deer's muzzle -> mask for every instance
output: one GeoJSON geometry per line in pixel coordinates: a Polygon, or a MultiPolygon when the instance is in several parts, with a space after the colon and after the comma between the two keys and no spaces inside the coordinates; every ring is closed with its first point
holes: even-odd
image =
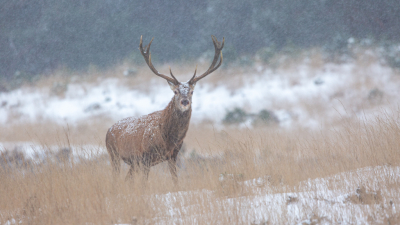
{"type": "Polygon", "coordinates": [[[190,103],[187,99],[183,99],[181,102],[181,104],[184,106],[186,106],[190,103]]]}

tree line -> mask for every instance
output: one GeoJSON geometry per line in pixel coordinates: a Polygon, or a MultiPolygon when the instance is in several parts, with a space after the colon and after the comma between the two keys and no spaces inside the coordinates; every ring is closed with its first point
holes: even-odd
{"type": "Polygon", "coordinates": [[[254,54],[261,48],[272,47],[277,51],[289,45],[301,48],[332,45],[337,39],[346,40],[351,37],[356,38],[369,38],[375,41],[400,42],[400,0],[254,0],[250,1],[234,0],[172,0],[168,1],[156,0],[141,1],[137,0],[35,0],[0,0],[0,80],[11,80],[19,76],[32,77],[36,75],[49,74],[52,70],[61,66],[74,70],[86,69],[90,64],[99,67],[107,67],[127,58],[138,59],[138,44],[142,34],[146,43],[154,36],[153,51],[155,61],[175,61],[192,59],[213,48],[210,35],[215,35],[220,39],[224,36],[226,40],[226,49],[239,55],[246,54],[254,54]]]}

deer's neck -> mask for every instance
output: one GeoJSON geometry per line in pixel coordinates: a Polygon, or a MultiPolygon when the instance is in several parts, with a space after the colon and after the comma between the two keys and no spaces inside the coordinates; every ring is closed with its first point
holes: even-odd
{"type": "Polygon", "coordinates": [[[175,103],[173,98],[168,105],[163,111],[162,116],[161,128],[164,135],[164,139],[167,139],[170,144],[178,144],[182,141],[185,136],[189,126],[191,115],[191,107],[187,110],[183,112],[178,109],[175,103]]]}

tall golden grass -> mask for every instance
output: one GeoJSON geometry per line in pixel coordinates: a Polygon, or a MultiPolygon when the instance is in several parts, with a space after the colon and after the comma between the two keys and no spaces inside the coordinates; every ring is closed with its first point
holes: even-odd
{"type": "MultiPolygon", "coordinates": [[[[206,127],[194,126],[187,140],[191,143],[180,156],[179,185],[174,186],[166,165],[161,164],[152,168],[148,181],[143,180],[140,171],[132,181],[123,181],[128,167],[123,167],[122,175],[115,180],[112,176],[108,156],[104,153],[95,153],[89,158],[63,158],[49,152],[44,157],[31,159],[13,155],[3,149],[0,167],[0,223],[4,224],[13,220],[26,224],[110,224],[123,223],[140,224],[167,223],[220,224],[251,224],[251,219],[242,219],[242,198],[256,196],[261,191],[266,194],[293,192],[299,191],[302,182],[310,179],[326,177],[361,168],[383,166],[394,168],[400,165],[400,132],[399,115],[381,115],[372,120],[348,121],[344,126],[320,131],[294,130],[290,131],[270,128],[252,130],[248,129],[230,129],[215,131],[206,127]],[[244,185],[244,181],[260,177],[265,178],[264,182],[256,188],[244,185]],[[232,199],[229,205],[220,204],[223,199],[232,199]],[[164,204],[168,200],[170,204],[164,204]]],[[[399,215],[388,209],[389,202],[398,206],[400,198],[399,174],[376,174],[379,178],[378,187],[374,182],[374,176],[347,177],[343,175],[343,180],[332,181],[331,189],[349,189],[348,182],[363,187],[360,192],[372,194],[379,190],[379,195],[371,195],[369,200],[364,200],[369,194],[348,196],[348,204],[372,204],[389,221],[398,221],[399,215]]],[[[74,127],[59,135],[60,142],[68,143],[73,142],[74,127]]],[[[289,223],[283,213],[281,218],[270,220],[276,223],[289,223]]],[[[368,221],[381,221],[367,210],[368,221]]],[[[296,202],[296,198],[289,198],[287,203],[296,202]]],[[[315,207],[303,211],[314,212],[315,207]]],[[[264,212],[267,218],[271,212],[264,212]]]]}
{"type": "MultiPolygon", "coordinates": [[[[119,223],[142,224],[282,224],[300,223],[306,219],[313,223],[359,223],[358,219],[363,218],[370,223],[400,223],[400,213],[394,209],[400,207],[400,179],[398,173],[383,172],[375,169],[383,167],[395,170],[400,165],[400,112],[391,114],[382,112],[374,118],[349,119],[345,117],[323,125],[323,130],[309,130],[302,128],[283,129],[276,127],[260,127],[252,129],[241,129],[234,127],[214,130],[212,123],[200,125],[191,124],[179,161],[179,186],[174,186],[166,164],[160,164],[151,169],[148,181],[143,180],[141,173],[136,174],[133,181],[123,181],[128,167],[123,167],[120,177],[113,179],[108,156],[103,148],[106,130],[115,122],[108,118],[96,118],[73,125],[61,125],[53,121],[27,122],[1,126],[0,142],[18,142],[22,141],[36,143],[37,157],[29,158],[22,153],[11,149],[0,149],[0,224],[114,224],[119,223]],[[288,197],[283,205],[275,205],[259,196],[269,196],[274,194],[311,192],[318,189],[316,184],[305,185],[309,180],[323,178],[327,184],[324,191],[337,190],[352,194],[337,202],[321,197],[315,200],[319,203],[303,207],[295,221],[289,219],[291,205],[300,203],[299,197],[288,197]],[[346,206],[351,219],[344,221],[341,212],[332,213],[333,217],[319,213],[319,207],[325,207],[318,202],[326,202],[336,207],[346,206]],[[270,210],[249,212],[249,206],[246,201],[259,202],[260,206],[270,210]],[[65,148],[84,154],[63,155],[65,148]],[[98,146],[102,151],[92,151],[86,144],[98,146]],[[264,220],[253,221],[257,213],[264,215],[264,220]],[[371,172],[363,174],[356,171],[371,167],[371,172]],[[255,178],[262,178],[254,185],[246,185],[255,178]],[[61,151],[55,152],[49,150],[49,146],[56,146],[61,151]],[[90,155],[89,159],[75,155],[90,155]]],[[[32,86],[36,88],[49,88],[56,82],[77,83],[82,82],[95,83],[100,78],[118,77],[127,86],[140,89],[154,77],[146,66],[138,66],[138,77],[122,78],[123,69],[133,65],[123,64],[108,71],[91,70],[84,76],[63,76],[70,71],[61,70],[52,77],[40,80],[32,86]]],[[[219,70],[208,79],[213,86],[224,84],[233,90],[244,84],[243,79],[260,79],[254,67],[250,78],[241,75],[249,73],[248,68],[219,70]]],[[[322,102],[307,105],[306,100],[303,107],[320,117],[324,116],[322,102]]],[[[171,65],[176,74],[183,74],[188,80],[195,67],[179,65],[175,67],[171,65]]],[[[317,50],[311,60],[311,66],[320,69],[325,62],[317,50]]],[[[299,62],[293,60],[277,66],[276,70],[295,70],[299,62]]],[[[360,86],[371,88],[368,80],[360,79],[360,86]]],[[[371,61],[359,59],[360,68],[371,61]]],[[[199,70],[207,68],[208,64],[204,63],[199,65],[199,70]]],[[[159,66],[160,71],[168,71],[168,66],[159,66]]],[[[346,102],[352,104],[363,101],[359,99],[346,102]]],[[[154,82],[165,82],[156,78],[154,82]]],[[[297,78],[293,77],[293,85],[297,78]]]]}

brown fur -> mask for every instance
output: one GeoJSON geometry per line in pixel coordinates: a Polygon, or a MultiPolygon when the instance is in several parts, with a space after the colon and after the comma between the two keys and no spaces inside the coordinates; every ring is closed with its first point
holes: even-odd
{"type": "Polygon", "coordinates": [[[176,169],[176,158],[188,130],[191,114],[191,108],[183,113],[175,107],[174,99],[173,98],[164,110],[155,112],[138,118],[129,117],[118,122],[109,129],[106,136],[106,146],[112,162],[115,172],[119,173],[120,163],[120,159],[131,166],[127,178],[132,175],[135,165],[143,164],[146,177],[149,171],[149,167],[153,166],[166,160],[168,160],[170,170],[175,182],[177,178],[176,169]]]}
{"type": "Polygon", "coordinates": [[[119,175],[120,165],[120,159],[131,166],[127,176],[127,178],[131,177],[136,167],[142,164],[145,172],[145,176],[148,177],[150,167],[167,160],[172,177],[174,182],[177,183],[176,162],[177,156],[182,145],[188,129],[191,115],[191,104],[193,92],[197,81],[212,73],[222,64],[222,55],[221,51],[225,42],[219,43],[213,35],[212,38],[215,49],[215,54],[214,59],[209,69],[204,73],[196,78],[196,71],[188,82],[182,83],[177,80],[170,71],[172,78],[158,72],[151,63],[150,46],[152,41],[143,49],[141,36],[139,48],[146,62],[151,70],[158,76],[166,79],[175,95],[164,110],[155,112],[138,118],[129,117],[122,120],[113,125],[108,131],[106,137],[106,144],[107,150],[110,155],[113,168],[115,173],[119,175]],[[220,61],[217,66],[218,58],[220,61]]]}

